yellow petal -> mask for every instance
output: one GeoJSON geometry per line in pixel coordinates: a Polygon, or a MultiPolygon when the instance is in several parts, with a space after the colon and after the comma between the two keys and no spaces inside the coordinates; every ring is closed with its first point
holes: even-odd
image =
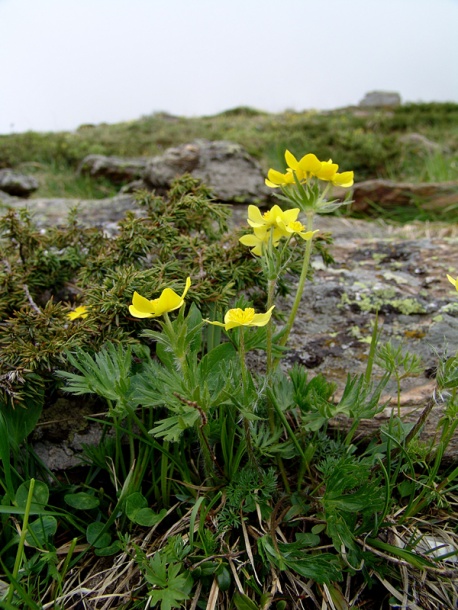
{"type": "Polygon", "coordinates": [[[298,168],[299,164],[295,156],[288,150],[286,150],[285,153],[285,159],[287,164],[291,169],[295,170],[298,168]]]}
{"type": "Polygon", "coordinates": [[[257,206],[253,205],[248,205],[248,217],[247,221],[250,226],[255,227],[259,227],[265,225],[265,220],[260,210],[257,206]]]}
{"type": "Polygon", "coordinates": [[[257,326],[259,327],[267,325],[271,318],[272,312],[275,306],[274,304],[266,313],[262,314],[255,314],[252,321],[251,320],[250,326],[257,326]]]}
{"type": "Polygon", "coordinates": [[[354,171],[346,171],[348,172],[336,173],[332,180],[332,184],[336,186],[340,186],[346,188],[351,187],[354,182],[354,171]]]}
{"type": "Polygon", "coordinates": [[[138,310],[132,305],[129,306],[129,311],[132,316],[139,318],[150,318],[155,317],[154,315],[150,313],[146,313],[138,310]]]}
{"type": "Polygon", "coordinates": [[[287,183],[288,180],[287,175],[273,169],[269,169],[268,174],[268,180],[273,183],[277,185],[281,185],[287,183]]]}
{"type": "Polygon", "coordinates": [[[337,173],[339,165],[332,163],[331,159],[326,162],[322,162],[320,171],[317,173],[317,177],[321,180],[326,181],[331,181],[337,173]]]}
{"type": "Polygon", "coordinates": [[[210,324],[222,327],[225,327],[225,324],[221,322],[215,321],[211,321],[207,319],[205,321],[210,324]]]}
{"type": "Polygon", "coordinates": [[[455,279],[451,276],[447,274],[447,278],[449,281],[456,289],[458,292],[458,277],[455,279]]]}
{"type": "Polygon", "coordinates": [[[83,319],[87,318],[89,314],[88,315],[87,307],[85,306],[78,306],[71,312],[67,314],[67,317],[72,321],[79,318],[83,318],[83,319]]]}
{"type": "MultiPolygon", "coordinates": [[[[132,300],[132,306],[133,310],[143,315],[138,315],[135,317],[151,317],[151,314],[154,314],[155,310],[153,303],[149,300],[142,296],[138,293],[134,292],[132,300]]],[[[134,316],[136,314],[131,312],[134,316]]]]}
{"type": "Polygon", "coordinates": [[[278,188],[280,185],[272,182],[266,178],[265,181],[266,186],[268,186],[270,188],[278,188]]]}
{"type": "Polygon", "coordinates": [[[312,239],[315,234],[316,233],[320,231],[318,230],[312,230],[314,231],[300,232],[298,234],[302,239],[307,240],[308,240],[312,239]]]}
{"type": "Polygon", "coordinates": [[[239,240],[239,242],[246,246],[251,247],[253,247],[259,245],[262,240],[258,238],[253,234],[249,234],[242,236],[239,240]]]}
{"type": "Polygon", "coordinates": [[[321,163],[315,154],[310,153],[305,155],[301,158],[299,162],[299,166],[305,174],[310,174],[314,176],[320,171],[321,167],[321,163]]]}
{"type": "Polygon", "coordinates": [[[287,210],[283,212],[283,217],[285,222],[287,223],[291,222],[295,222],[299,213],[299,208],[295,208],[293,209],[287,210]]]}
{"type": "Polygon", "coordinates": [[[184,291],[182,295],[182,299],[184,299],[191,285],[191,278],[189,277],[188,276],[185,283],[185,287],[184,291]]]}
{"type": "Polygon", "coordinates": [[[184,302],[183,298],[175,293],[171,288],[165,288],[162,292],[159,298],[154,301],[155,309],[154,314],[157,316],[161,315],[179,308],[184,302]]]}

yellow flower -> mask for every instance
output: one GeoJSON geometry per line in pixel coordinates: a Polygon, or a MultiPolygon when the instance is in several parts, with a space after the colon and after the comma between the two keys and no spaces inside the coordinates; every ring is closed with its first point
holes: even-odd
{"type": "Polygon", "coordinates": [[[257,256],[262,256],[264,249],[271,239],[274,247],[278,245],[279,240],[281,236],[281,232],[276,229],[270,230],[265,226],[253,228],[253,234],[248,234],[241,237],[238,241],[244,245],[252,248],[251,252],[257,256]]]}
{"type": "Polygon", "coordinates": [[[147,299],[136,292],[134,292],[132,303],[129,307],[130,314],[135,317],[140,318],[151,318],[158,317],[164,314],[180,308],[184,303],[184,298],[188,291],[191,284],[191,280],[189,276],[186,281],[184,292],[181,296],[177,295],[171,288],[165,288],[162,292],[159,298],[152,300],[147,299]]]}
{"type": "Polygon", "coordinates": [[[299,161],[289,150],[285,150],[285,159],[288,167],[284,174],[273,169],[269,169],[268,177],[265,181],[266,185],[273,188],[290,185],[295,183],[294,174],[298,181],[302,183],[306,182],[312,178],[317,178],[324,181],[331,182],[334,186],[349,187],[353,185],[354,179],[354,172],[350,171],[348,172],[338,173],[338,165],[332,162],[332,158],[322,163],[314,154],[310,153],[306,154],[299,161]]]}
{"type": "Polygon", "coordinates": [[[274,304],[266,313],[260,314],[256,314],[253,308],[240,309],[240,308],[230,310],[225,314],[224,323],[206,320],[211,324],[224,327],[226,331],[241,326],[256,326],[261,327],[267,325],[271,318],[272,312],[275,306],[274,304]]]}
{"type": "Polygon", "coordinates": [[[256,205],[248,205],[248,223],[251,227],[256,228],[267,227],[265,228],[278,227],[281,222],[286,223],[296,220],[300,210],[296,208],[283,211],[278,205],[274,205],[271,209],[263,213],[260,210],[256,205]]]}
{"type": "Polygon", "coordinates": [[[320,230],[305,231],[306,227],[299,221],[293,221],[295,222],[290,222],[282,227],[285,233],[289,236],[293,234],[295,235],[299,235],[302,239],[307,240],[312,239],[315,234],[320,230]]]}
{"type": "Polygon", "coordinates": [[[85,306],[80,306],[75,308],[72,312],[68,313],[67,316],[72,321],[79,318],[87,318],[89,314],[88,313],[88,308],[85,306]]]}
{"type": "Polygon", "coordinates": [[[447,278],[450,282],[455,288],[458,292],[458,277],[455,279],[451,276],[447,274],[447,278]]]}

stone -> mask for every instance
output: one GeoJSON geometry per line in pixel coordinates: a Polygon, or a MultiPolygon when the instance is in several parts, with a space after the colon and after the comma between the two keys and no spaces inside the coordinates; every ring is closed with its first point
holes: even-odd
{"type": "Polygon", "coordinates": [[[417,152],[422,153],[426,152],[432,154],[436,153],[447,152],[447,150],[440,144],[429,139],[423,135],[418,133],[411,133],[405,134],[399,137],[398,141],[403,144],[417,152]]]}
{"type": "Polygon", "coordinates": [[[353,189],[351,209],[355,211],[370,212],[372,202],[385,208],[396,207],[414,204],[428,211],[441,211],[458,204],[458,181],[453,181],[437,183],[411,183],[397,182],[381,179],[376,179],[355,184],[353,189]]]}
{"type": "Polygon", "coordinates": [[[11,169],[8,168],[4,169],[0,169],[0,190],[8,194],[13,196],[26,198],[28,197],[39,188],[39,183],[34,177],[21,174],[11,169]]]}
{"type": "MultiPolygon", "coordinates": [[[[26,201],[14,198],[2,202],[2,197],[0,192],[0,203],[9,208],[24,208],[28,209],[34,222],[40,227],[57,226],[65,224],[69,213],[71,209],[78,208],[78,222],[85,226],[97,226],[107,230],[107,233],[112,234],[115,224],[124,218],[126,211],[133,211],[137,214],[141,215],[141,209],[135,206],[133,196],[128,194],[122,194],[109,198],[93,200],[83,200],[71,198],[33,198],[26,201]]],[[[0,213],[3,213],[2,207],[0,204],[0,213]]]]}
{"type": "Polygon", "coordinates": [[[377,91],[367,92],[363,99],[359,103],[359,107],[393,107],[401,105],[401,98],[398,92],[377,91]]]}
{"type": "Polygon", "coordinates": [[[94,154],[85,157],[80,164],[78,168],[78,173],[90,175],[92,177],[103,177],[117,184],[134,181],[141,178],[145,169],[147,162],[147,158],[124,158],[113,156],[106,156],[94,154]]]}
{"type": "Polygon", "coordinates": [[[194,177],[199,179],[210,188],[218,202],[259,203],[267,201],[271,196],[271,192],[264,184],[264,173],[261,167],[247,152],[241,145],[227,141],[196,140],[195,142],[166,150],[163,155],[152,158],[148,164],[143,177],[144,181],[152,188],[168,188],[175,177],[188,172],[194,177]]]}

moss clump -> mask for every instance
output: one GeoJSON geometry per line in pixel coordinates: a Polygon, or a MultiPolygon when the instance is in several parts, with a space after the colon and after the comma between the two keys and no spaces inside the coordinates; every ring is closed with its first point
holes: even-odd
{"type": "Polygon", "coordinates": [[[226,233],[229,207],[213,203],[208,190],[192,177],[185,176],[174,183],[167,197],[157,197],[149,193],[140,193],[137,202],[140,210],[128,212],[119,224],[119,233],[110,239],[99,229],[82,227],[78,221],[78,210],[72,210],[66,226],[39,231],[26,210],[9,210],[0,220],[0,243],[3,253],[0,277],[0,387],[8,397],[17,400],[28,383],[37,384],[50,383],[55,366],[62,366],[64,351],[82,347],[90,352],[96,351],[108,340],[115,342],[137,342],[141,330],[152,323],[130,318],[128,310],[134,290],[150,299],[168,285],[180,289],[189,275],[193,279],[188,299],[198,303],[204,312],[225,307],[237,293],[261,282],[257,263],[246,248],[240,246],[235,235],[226,233]],[[67,314],[79,304],[88,307],[88,318],[71,321],[67,314]]]}

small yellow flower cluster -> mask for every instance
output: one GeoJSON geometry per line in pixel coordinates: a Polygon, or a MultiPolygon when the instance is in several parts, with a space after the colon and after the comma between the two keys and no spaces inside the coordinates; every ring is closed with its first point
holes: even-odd
{"type": "Polygon", "coordinates": [[[282,237],[289,238],[294,235],[298,235],[305,240],[310,240],[317,231],[306,231],[306,227],[297,219],[300,209],[296,208],[284,211],[277,205],[275,205],[263,214],[255,204],[248,207],[248,223],[253,229],[253,234],[244,235],[239,240],[242,244],[252,248],[251,252],[257,256],[261,256],[266,245],[271,241],[273,246],[276,247],[282,237]]]}
{"type": "Polygon", "coordinates": [[[329,182],[335,186],[346,187],[352,187],[354,179],[354,171],[349,171],[338,173],[339,166],[331,161],[332,159],[322,162],[315,155],[310,153],[305,155],[298,161],[294,155],[286,149],[285,158],[287,165],[287,169],[285,174],[271,168],[268,172],[268,177],[265,181],[266,185],[271,188],[282,187],[295,184],[295,177],[301,184],[316,178],[323,181],[329,182]]]}
{"type": "Polygon", "coordinates": [[[84,319],[88,317],[88,308],[85,306],[81,306],[77,307],[71,312],[67,314],[67,317],[72,321],[77,319],[80,318],[84,319]]]}

